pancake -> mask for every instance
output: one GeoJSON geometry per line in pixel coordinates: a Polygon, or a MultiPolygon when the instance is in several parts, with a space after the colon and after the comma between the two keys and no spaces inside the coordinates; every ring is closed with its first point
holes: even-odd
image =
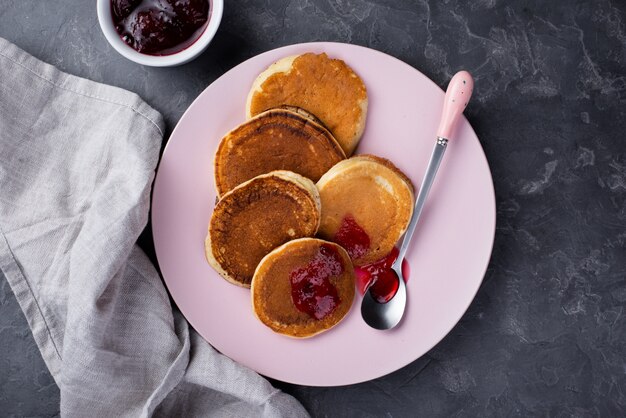
{"type": "Polygon", "coordinates": [[[210,265],[229,282],[245,287],[249,287],[255,270],[260,260],[273,249],[292,239],[313,236],[318,229],[320,218],[320,201],[318,192],[312,180],[288,171],[274,171],[256,177],[236,187],[224,195],[216,205],[210,220],[205,246],[205,254],[210,265]]]}
{"type": "Polygon", "coordinates": [[[319,123],[314,116],[301,109],[293,107],[286,107],[266,111],[249,120],[228,133],[220,142],[214,159],[215,180],[218,196],[222,195],[236,186],[258,175],[277,170],[289,170],[305,176],[315,182],[335,164],[345,158],[345,154],[330,132],[319,123]]]}
{"type": "Polygon", "coordinates": [[[322,221],[317,236],[340,244],[348,251],[355,265],[365,265],[380,259],[388,254],[406,230],[413,212],[414,202],[414,190],[409,178],[389,161],[383,158],[370,155],[360,155],[340,162],[323,175],[317,184],[322,204],[322,221]]]}
{"type": "Polygon", "coordinates": [[[329,58],[325,53],[319,54],[307,53],[302,55],[286,57],[274,63],[259,75],[253,84],[247,100],[246,113],[249,118],[266,110],[284,105],[290,105],[304,109],[318,117],[334,136],[347,156],[351,155],[364,132],[368,102],[366,88],[363,82],[353,70],[342,60],[329,58]]]}
{"type": "Polygon", "coordinates": [[[263,258],[255,271],[251,289],[253,310],[258,319],[275,332],[297,338],[311,337],[331,328],[341,321],[350,309],[355,295],[355,273],[347,252],[337,244],[317,239],[304,238],[291,241],[277,248],[263,258]]]}

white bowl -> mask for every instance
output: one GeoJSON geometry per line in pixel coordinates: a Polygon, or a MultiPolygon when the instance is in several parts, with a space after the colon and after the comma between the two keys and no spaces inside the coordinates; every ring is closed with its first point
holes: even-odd
{"type": "Polygon", "coordinates": [[[187,48],[173,54],[160,56],[144,54],[137,51],[125,43],[115,29],[111,12],[111,0],[97,0],[97,13],[100,26],[107,40],[114,49],[126,58],[140,64],[150,66],[159,67],[176,66],[190,61],[195,58],[203,52],[212,40],[220,24],[223,12],[223,0],[210,0],[211,6],[208,25],[198,39],[191,45],[187,48]]]}

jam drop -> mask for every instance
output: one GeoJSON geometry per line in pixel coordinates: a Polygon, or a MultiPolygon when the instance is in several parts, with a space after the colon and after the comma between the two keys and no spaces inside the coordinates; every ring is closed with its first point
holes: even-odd
{"type": "Polygon", "coordinates": [[[128,45],[139,52],[154,55],[165,55],[175,53],[190,46],[201,35],[201,28],[205,27],[208,20],[210,5],[209,0],[111,0],[111,8],[114,24],[117,32],[128,45]]]}
{"type": "MultiPolygon", "coordinates": [[[[367,290],[371,283],[370,291],[375,300],[380,303],[386,303],[394,296],[398,288],[398,282],[396,274],[391,268],[399,253],[398,249],[394,247],[388,255],[381,259],[373,263],[355,268],[357,288],[361,295],[367,290]]],[[[406,259],[402,262],[402,270],[405,282],[408,280],[410,271],[409,265],[406,259]]]]}
{"type": "Polygon", "coordinates": [[[342,246],[348,253],[351,259],[354,260],[359,258],[366,254],[370,247],[370,239],[366,232],[358,224],[352,216],[349,215],[343,218],[339,229],[332,240],[342,246]]]}
{"type": "Polygon", "coordinates": [[[391,268],[378,273],[370,288],[371,294],[378,303],[385,303],[392,299],[398,290],[399,284],[396,273],[391,268]]]}
{"type": "Polygon", "coordinates": [[[321,244],[319,251],[311,262],[304,267],[293,270],[290,274],[291,290],[292,300],[297,309],[318,320],[323,319],[334,311],[340,302],[336,287],[330,282],[330,278],[341,275],[344,271],[343,261],[336,248],[328,244],[321,244]]]}

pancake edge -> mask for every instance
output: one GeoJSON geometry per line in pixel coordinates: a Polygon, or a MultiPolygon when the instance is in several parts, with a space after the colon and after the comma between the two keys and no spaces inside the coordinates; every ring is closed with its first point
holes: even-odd
{"type": "Polygon", "coordinates": [[[278,73],[289,73],[292,67],[293,61],[302,54],[292,55],[280,59],[273,63],[266,69],[257,76],[252,85],[247,97],[245,111],[247,120],[248,119],[252,118],[251,109],[252,99],[257,92],[262,92],[262,84],[271,76],[278,73]]]}
{"type": "MultiPolygon", "coordinates": [[[[321,200],[318,189],[310,179],[293,172],[285,170],[278,170],[257,176],[237,186],[225,194],[218,204],[228,195],[241,188],[247,187],[252,182],[261,178],[277,177],[283,180],[289,181],[307,192],[312,199],[315,205],[317,216],[316,218],[315,233],[318,231],[321,223],[321,200]]],[[[213,254],[211,235],[211,226],[214,210],[211,216],[207,230],[207,235],[205,239],[205,257],[208,263],[225,279],[230,283],[246,288],[252,287],[231,277],[227,271],[222,267],[213,254]]]]}
{"type": "MultiPolygon", "coordinates": [[[[333,149],[341,156],[343,161],[347,158],[343,149],[332,133],[327,129],[319,119],[309,112],[301,108],[294,106],[289,106],[285,105],[280,107],[269,109],[250,118],[231,130],[222,137],[213,158],[213,163],[214,185],[218,199],[220,199],[228,192],[222,192],[220,189],[221,180],[218,174],[218,158],[228,139],[246,124],[253,123],[257,120],[275,113],[280,114],[286,114],[290,117],[299,118],[314,127],[313,128],[323,132],[333,149]]],[[[283,172],[288,170],[279,170],[283,172]]]]}
{"type": "Polygon", "coordinates": [[[415,198],[415,189],[410,179],[388,159],[370,154],[360,154],[341,161],[336,164],[324,174],[316,184],[319,191],[328,184],[327,183],[339,175],[346,171],[353,169],[355,166],[366,163],[378,164],[388,169],[400,178],[409,190],[414,202],[415,198]]]}
{"type": "Polygon", "coordinates": [[[367,87],[364,81],[348,63],[341,59],[329,57],[325,52],[320,53],[308,52],[300,54],[287,56],[275,62],[257,76],[253,83],[246,99],[246,118],[249,119],[253,117],[251,110],[251,106],[254,95],[263,91],[262,84],[270,77],[275,74],[282,73],[290,74],[292,68],[293,62],[301,56],[309,53],[317,55],[325,54],[329,60],[336,59],[342,61],[360,81],[365,90],[366,95],[364,99],[357,103],[361,109],[361,116],[359,120],[355,122],[355,130],[354,135],[344,147],[341,143],[340,145],[347,157],[351,156],[358,145],[363,135],[366,124],[369,101],[369,97],[367,93],[367,87]]]}
{"type": "MultiPolygon", "coordinates": [[[[354,290],[352,299],[346,312],[338,321],[329,327],[319,330],[315,332],[302,335],[296,335],[278,331],[266,324],[260,317],[254,303],[254,292],[255,278],[259,269],[263,263],[268,261],[271,257],[278,254],[288,246],[307,241],[314,241],[320,244],[330,244],[336,246],[344,256],[344,260],[348,260],[349,265],[353,267],[351,259],[344,248],[340,245],[334,242],[312,237],[304,237],[290,241],[277,247],[261,259],[255,270],[251,284],[251,299],[252,309],[255,316],[262,324],[270,329],[274,333],[295,339],[303,339],[310,338],[330,330],[335,327],[345,319],[350,311],[355,300],[356,290],[354,290]]],[[[353,271],[354,284],[352,285],[356,286],[356,276],[353,271]]]]}
{"type": "MultiPolygon", "coordinates": [[[[404,185],[410,196],[410,201],[406,201],[397,198],[401,195],[395,191],[400,190],[395,188],[393,194],[397,200],[403,202],[402,206],[409,210],[407,221],[398,231],[395,243],[401,238],[406,231],[413,215],[415,199],[415,191],[412,183],[408,177],[390,161],[384,158],[368,154],[364,154],[351,157],[338,163],[322,176],[316,185],[321,194],[329,182],[351,170],[356,169],[361,165],[373,164],[381,167],[401,180],[400,184],[404,185]]],[[[375,259],[369,260],[365,256],[365,262],[361,256],[358,260],[352,260],[355,266],[360,266],[377,260],[375,259]]]]}

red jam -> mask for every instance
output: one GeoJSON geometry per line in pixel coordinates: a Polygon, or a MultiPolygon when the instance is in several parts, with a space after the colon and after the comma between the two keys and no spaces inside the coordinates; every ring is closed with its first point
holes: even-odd
{"type": "Polygon", "coordinates": [[[358,224],[352,216],[348,215],[342,221],[339,229],[332,240],[342,246],[348,253],[351,259],[354,260],[359,258],[366,254],[370,247],[370,239],[366,232],[358,224]]]}
{"type": "Polygon", "coordinates": [[[210,5],[209,0],[111,0],[111,8],[113,20],[116,30],[125,42],[134,49],[139,52],[152,55],[166,55],[178,52],[188,47],[199,38],[208,21],[210,5]]]}
{"type": "Polygon", "coordinates": [[[344,271],[343,260],[335,247],[327,244],[321,244],[319,251],[311,262],[304,267],[296,269],[290,273],[291,291],[292,300],[297,309],[318,320],[323,319],[334,311],[340,302],[336,287],[330,281],[331,277],[341,275],[344,271]]]}
{"type": "MultiPolygon", "coordinates": [[[[355,271],[357,280],[357,289],[363,295],[371,284],[370,291],[375,300],[380,303],[386,303],[394,296],[398,288],[398,282],[396,274],[391,268],[399,253],[398,249],[394,247],[392,251],[385,257],[373,263],[363,266],[355,267],[355,271]]],[[[402,264],[402,271],[406,283],[408,279],[410,271],[408,263],[405,258],[402,264]]]]}

